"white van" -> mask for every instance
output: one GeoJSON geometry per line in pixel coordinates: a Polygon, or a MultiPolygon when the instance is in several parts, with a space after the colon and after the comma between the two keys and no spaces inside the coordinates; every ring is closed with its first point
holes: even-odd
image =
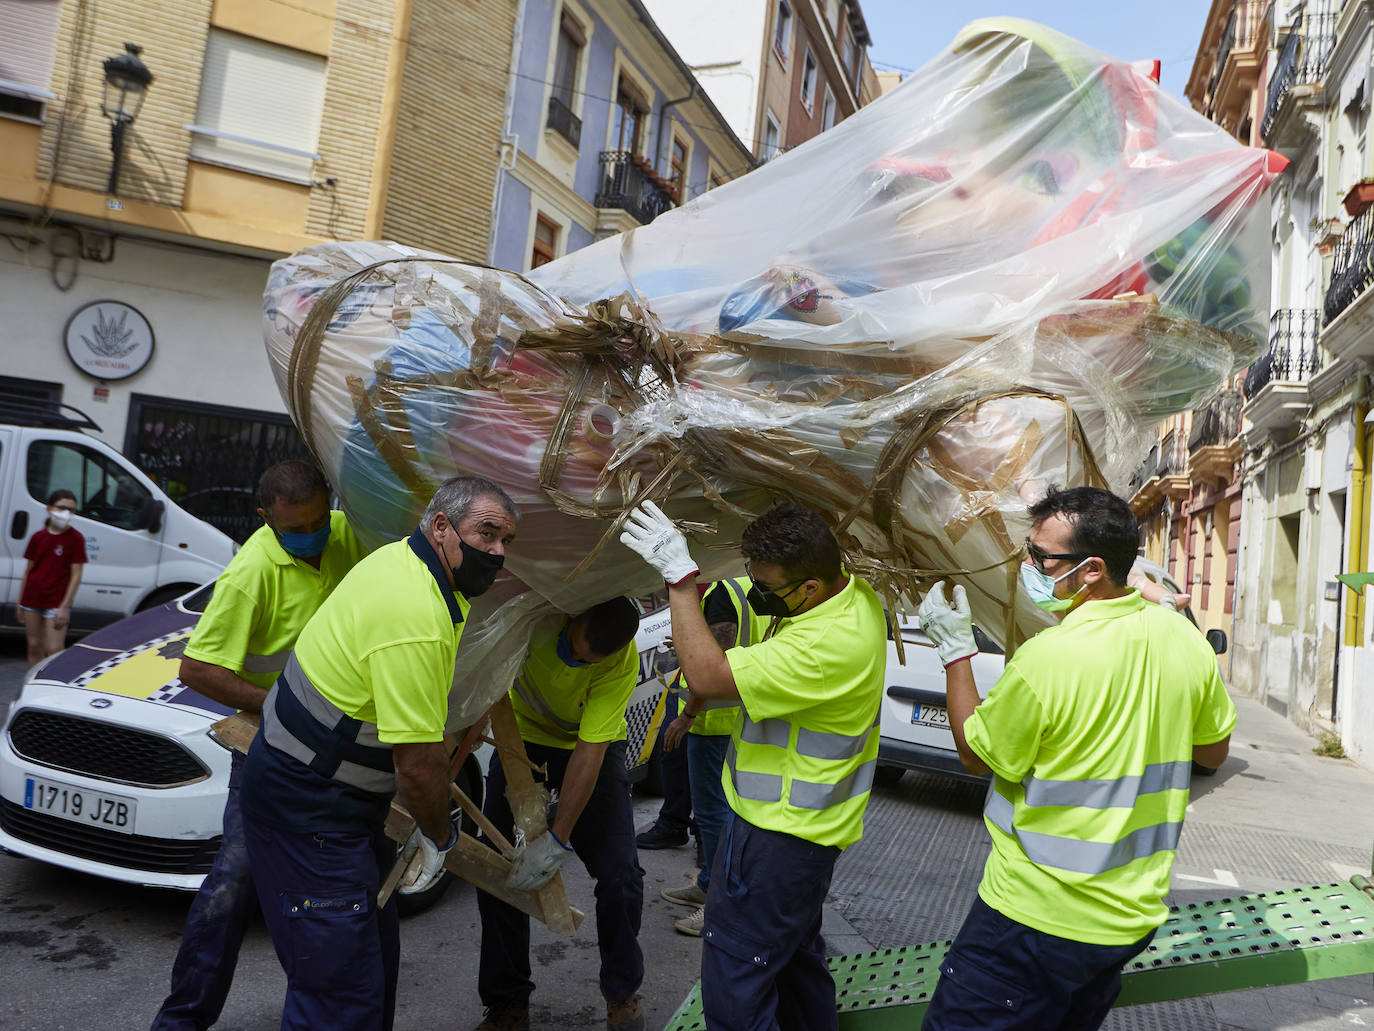
{"type": "Polygon", "coordinates": [[[0,546],[0,598],[5,624],[9,624],[26,566],[24,553],[28,540],[46,521],[46,500],[56,489],[70,489],[77,497],[77,513],[70,524],[84,535],[88,558],[71,613],[71,629],[85,632],[181,595],[195,586],[218,577],[237,547],[225,533],[179,508],[155,483],[104,442],[82,431],[100,428],[77,409],[0,395],[0,515],[4,534],[0,546]]]}

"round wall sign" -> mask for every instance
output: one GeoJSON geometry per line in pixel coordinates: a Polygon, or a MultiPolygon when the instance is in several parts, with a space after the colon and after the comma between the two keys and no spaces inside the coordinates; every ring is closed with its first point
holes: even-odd
{"type": "Polygon", "coordinates": [[[77,367],[89,375],[102,380],[116,380],[126,378],[139,372],[150,360],[155,345],[152,327],[140,311],[120,301],[105,300],[91,302],[78,309],[69,319],[64,331],[64,339],[67,352],[77,367]]]}

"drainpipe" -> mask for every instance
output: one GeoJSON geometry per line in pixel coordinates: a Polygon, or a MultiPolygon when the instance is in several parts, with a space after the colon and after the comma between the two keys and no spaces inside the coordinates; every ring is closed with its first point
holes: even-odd
{"type": "MultiPolygon", "coordinates": [[[[1355,418],[1350,501],[1350,540],[1347,572],[1365,572],[1365,555],[1369,536],[1365,524],[1369,513],[1366,499],[1369,471],[1367,451],[1371,436],[1367,431],[1365,418],[1369,411],[1366,395],[1368,390],[1368,375],[1360,374],[1358,394],[1362,399],[1354,409],[1355,418]]],[[[1359,646],[1364,623],[1365,591],[1361,589],[1352,605],[1347,606],[1345,612],[1344,645],[1359,646]]]]}
{"type": "MultiPolygon", "coordinates": [[[[523,26],[526,10],[526,0],[518,0],[516,7],[501,139],[499,143],[498,161],[493,194],[486,260],[488,264],[494,263],[504,182],[508,169],[514,167],[515,157],[518,147],[518,136],[512,133],[519,58],[521,54],[523,43],[523,26]],[[508,167],[499,155],[509,145],[512,163],[508,167]]],[[[547,117],[546,109],[540,116],[541,120],[547,117]]]]}
{"type": "MultiPolygon", "coordinates": [[[[662,147],[664,126],[667,120],[667,113],[668,109],[682,103],[688,102],[696,96],[699,86],[698,81],[693,77],[691,87],[688,94],[672,100],[665,101],[660,108],[655,147],[655,158],[656,168],[663,159],[663,151],[662,147]]],[[[683,198],[681,202],[685,202],[687,183],[685,179],[690,170],[684,168],[684,181],[679,188],[683,198]]]]}

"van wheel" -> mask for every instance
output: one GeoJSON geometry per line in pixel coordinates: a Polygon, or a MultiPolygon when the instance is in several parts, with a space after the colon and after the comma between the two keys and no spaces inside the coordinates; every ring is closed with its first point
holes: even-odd
{"type": "Polygon", "coordinates": [[[174,600],[195,587],[191,584],[181,584],[160,588],[154,591],[139,604],[136,611],[145,611],[174,600]]]}
{"type": "MultiPolygon", "coordinates": [[[[455,879],[453,874],[445,872],[427,891],[416,894],[402,894],[398,891],[393,895],[400,917],[408,917],[423,912],[438,903],[455,879]]],[[[481,806],[483,798],[483,783],[479,767],[474,757],[469,755],[453,782],[477,805],[481,806]]],[[[474,836],[477,831],[476,823],[464,813],[459,824],[464,832],[474,836]]],[[[460,811],[456,802],[450,802],[450,816],[458,816],[460,811]]],[[[397,855],[403,846],[397,842],[397,855]]]]}

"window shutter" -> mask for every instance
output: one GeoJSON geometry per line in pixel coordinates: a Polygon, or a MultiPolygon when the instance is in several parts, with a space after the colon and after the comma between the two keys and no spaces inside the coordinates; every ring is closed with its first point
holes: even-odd
{"type": "Polygon", "coordinates": [[[47,98],[53,97],[50,86],[56,47],[56,38],[61,0],[0,0],[0,70],[0,92],[47,98]]]}
{"type": "Polygon", "coordinates": [[[195,126],[242,139],[233,139],[202,133],[194,136],[191,157],[295,180],[310,180],[323,109],[326,63],[323,57],[212,28],[208,37],[195,126]]]}

